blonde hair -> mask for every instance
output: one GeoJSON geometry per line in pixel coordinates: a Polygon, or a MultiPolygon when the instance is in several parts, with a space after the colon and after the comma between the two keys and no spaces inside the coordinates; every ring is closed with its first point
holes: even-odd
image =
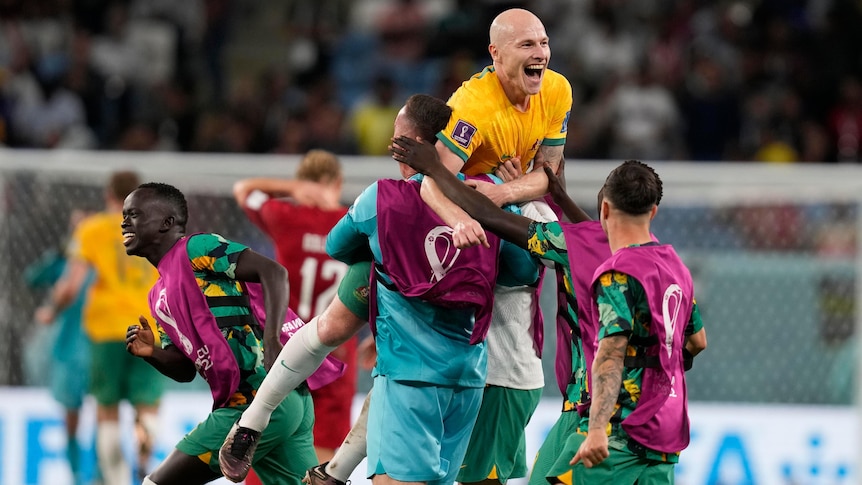
{"type": "Polygon", "coordinates": [[[307,152],[301,161],[296,173],[296,179],[322,183],[332,183],[341,180],[342,176],[341,165],[336,155],[328,151],[319,149],[315,149],[307,152]]]}

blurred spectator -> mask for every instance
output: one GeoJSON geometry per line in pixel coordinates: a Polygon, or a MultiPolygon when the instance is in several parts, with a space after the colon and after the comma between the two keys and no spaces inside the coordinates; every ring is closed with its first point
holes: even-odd
{"type": "MultiPolygon", "coordinates": [[[[487,31],[489,23],[484,22],[483,10],[479,2],[471,0],[457,0],[454,7],[450,12],[439,19],[431,34],[428,44],[427,54],[432,57],[441,57],[445,58],[455,56],[461,57],[465,55],[472,60],[485,59],[490,63],[488,52],[489,41],[487,31]]],[[[477,71],[471,69],[467,76],[477,71]]]]}
{"type": "Polygon", "coordinates": [[[680,158],[682,140],[679,132],[680,118],[676,103],[670,91],[664,86],[656,82],[651,67],[644,61],[630,80],[622,83],[610,97],[610,127],[611,133],[610,156],[617,159],[631,159],[660,160],[680,158]]]}
{"type": "Polygon", "coordinates": [[[232,0],[203,0],[204,10],[204,32],[202,42],[203,57],[206,75],[204,79],[210,84],[210,103],[217,104],[223,100],[226,93],[227,77],[224,55],[231,33],[232,0]]]}
{"type": "Polygon", "coordinates": [[[829,126],[835,147],[838,162],[856,161],[862,161],[862,85],[857,77],[848,76],[842,79],[839,89],[840,95],[838,102],[832,109],[829,116],[829,126]]]}
{"type": "Polygon", "coordinates": [[[691,35],[688,23],[694,9],[693,2],[689,1],[674,2],[675,9],[658,20],[655,34],[646,49],[646,55],[657,81],[672,91],[676,91],[683,81],[685,73],[685,47],[691,35]]]}
{"type": "Polygon", "coordinates": [[[384,57],[390,61],[410,63],[420,60],[425,54],[428,36],[429,21],[424,9],[423,3],[415,0],[392,0],[378,15],[376,27],[382,43],[384,57]]]}
{"type": "Polygon", "coordinates": [[[772,104],[767,90],[761,90],[751,93],[743,100],[740,124],[739,143],[739,147],[742,158],[751,157],[760,147],[763,143],[765,132],[769,130],[772,119],[772,104]]]}
{"type": "Polygon", "coordinates": [[[800,160],[804,162],[822,162],[834,159],[834,155],[832,155],[830,138],[828,132],[824,126],[814,121],[809,120],[803,122],[801,128],[801,147],[800,160]]]}
{"type": "Polygon", "coordinates": [[[103,108],[105,100],[105,79],[96,70],[90,62],[90,55],[92,43],[92,37],[88,32],[78,29],[73,32],[71,42],[69,70],[66,79],[67,87],[79,96],[83,104],[87,122],[97,139],[100,146],[104,146],[106,131],[103,108]]]}
{"type": "Polygon", "coordinates": [[[799,160],[799,155],[794,147],[778,136],[776,130],[770,127],[762,133],[761,144],[752,157],[754,161],[773,162],[794,162],[799,160]]]}
{"type": "Polygon", "coordinates": [[[117,150],[130,151],[150,151],[157,149],[158,139],[156,131],[146,123],[142,122],[138,122],[130,125],[121,135],[116,147],[117,150]]]}
{"type": "Polygon", "coordinates": [[[357,104],[350,116],[350,128],[357,147],[359,154],[373,156],[387,155],[392,135],[392,124],[402,105],[402,101],[396,97],[396,87],[393,79],[385,74],[381,74],[375,80],[371,92],[357,104]]]}
{"type": "Polygon", "coordinates": [[[202,152],[228,152],[232,151],[225,135],[228,123],[227,115],[222,111],[213,110],[202,113],[198,123],[197,123],[194,137],[192,143],[192,150],[202,152]]]}
{"type": "Polygon", "coordinates": [[[327,71],[332,60],[336,46],[349,27],[350,15],[350,0],[295,0],[287,3],[285,14],[284,30],[290,41],[291,51],[287,57],[293,60],[292,70],[299,76],[307,75],[314,76],[327,71]],[[302,65],[298,64],[302,59],[302,65]]]}
{"type": "Polygon", "coordinates": [[[726,74],[721,66],[709,57],[699,56],[692,61],[691,70],[687,76],[681,102],[683,114],[686,121],[686,140],[689,153],[688,158],[698,161],[719,160],[736,157],[739,131],[739,102],[737,92],[729,85],[726,74]]]}
{"type": "Polygon", "coordinates": [[[307,106],[308,145],[310,149],[319,148],[338,154],[355,153],[346,134],[345,123],[345,112],[337,99],[336,87],[330,77],[326,76],[317,80],[309,90],[307,106]]]}
{"type": "Polygon", "coordinates": [[[137,53],[129,35],[128,22],[128,13],[126,5],[114,2],[104,14],[106,18],[104,34],[93,36],[90,47],[90,63],[97,74],[105,79],[104,94],[101,100],[102,122],[101,140],[104,146],[112,146],[134,116],[134,79],[144,59],[137,58],[137,53]]]}
{"type": "Polygon", "coordinates": [[[303,114],[297,114],[288,117],[280,127],[277,143],[273,151],[274,153],[285,154],[298,154],[305,153],[310,145],[308,139],[308,128],[307,117],[303,114]]]}
{"type": "Polygon", "coordinates": [[[61,148],[84,149],[96,147],[95,138],[87,125],[86,115],[83,103],[78,95],[65,87],[64,82],[68,67],[68,57],[64,54],[58,53],[38,59],[35,71],[35,79],[40,90],[31,98],[20,98],[12,111],[12,119],[19,142],[31,147],[42,148],[61,148]]]}
{"type": "Polygon", "coordinates": [[[607,82],[622,78],[634,72],[639,58],[639,52],[637,43],[631,32],[621,28],[618,16],[618,9],[615,8],[613,0],[596,0],[593,6],[592,25],[588,26],[579,42],[580,48],[578,53],[581,67],[585,76],[584,80],[595,88],[607,82]]]}

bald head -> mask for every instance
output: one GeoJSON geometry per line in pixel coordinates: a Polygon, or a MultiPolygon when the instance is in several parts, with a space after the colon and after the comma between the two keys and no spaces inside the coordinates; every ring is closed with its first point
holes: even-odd
{"type": "Polygon", "coordinates": [[[550,49],[548,36],[540,19],[525,9],[509,9],[499,14],[493,21],[489,32],[490,40],[489,51],[495,72],[510,102],[522,111],[528,108],[530,96],[537,94],[541,90],[542,81],[550,59],[550,49]]]}
{"type": "Polygon", "coordinates": [[[489,36],[491,45],[503,45],[511,41],[521,33],[525,31],[536,31],[540,30],[544,33],[544,27],[540,19],[531,12],[524,9],[514,8],[502,12],[494,19],[490,27],[489,36]]]}

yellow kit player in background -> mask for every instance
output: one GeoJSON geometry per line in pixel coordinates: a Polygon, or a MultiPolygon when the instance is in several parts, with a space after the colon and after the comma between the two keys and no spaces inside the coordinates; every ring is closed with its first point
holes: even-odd
{"type": "Polygon", "coordinates": [[[84,219],[76,228],[68,249],[68,283],[57,288],[51,298],[55,314],[72,303],[80,291],[87,291],[82,320],[83,328],[92,343],[90,391],[97,403],[96,455],[104,484],[117,485],[131,484],[132,472],[122,453],[119,419],[119,401],[126,399],[135,407],[139,450],[137,475],[145,476],[156,430],[158,405],[164,383],[162,376],[146,362],[127,353],[125,349],[126,328],[129,321],[136,321],[140,315],[149,315],[148,293],[158,277],[156,269],[145,260],[127,256],[119,229],[122,219],[122,204],[126,196],[140,184],[137,173],[122,170],[112,174],[105,188],[105,210],[84,219]],[[95,278],[89,288],[84,285],[88,273],[92,270],[95,278]]]}

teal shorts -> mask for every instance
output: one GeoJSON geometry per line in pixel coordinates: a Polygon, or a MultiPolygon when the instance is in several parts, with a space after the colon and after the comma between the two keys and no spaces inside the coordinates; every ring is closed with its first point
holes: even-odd
{"type": "MultiPolygon", "coordinates": [[[[313,444],[314,413],[312,400],[309,391],[304,387],[291,392],[274,411],[270,421],[263,433],[253,459],[253,468],[264,484],[275,485],[299,484],[307,469],[318,463],[313,444]]],[[[238,420],[245,407],[238,408],[220,408],[212,412],[176,445],[176,449],[188,455],[196,456],[209,465],[213,471],[220,474],[218,459],[218,451],[232,425],[238,420]]]]}
{"type": "Polygon", "coordinates": [[[166,378],[142,358],[134,356],[127,352],[124,341],[117,342],[95,342],[91,344],[90,391],[99,405],[106,406],[116,405],[122,400],[127,400],[133,405],[157,405],[162,394],[166,378]]]}
{"type": "MultiPolygon", "coordinates": [[[[81,332],[68,332],[72,335],[64,335],[61,329],[54,325],[51,330],[59,332],[54,335],[56,339],[54,343],[53,363],[50,369],[50,388],[52,396],[67,410],[73,410],[80,409],[83,404],[83,400],[90,387],[90,374],[91,346],[87,337],[81,332]],[[65,341],[59,340],[65,337],[65,341]],[[62,350],[56,350],[62,346],[62,350]]],[[[65,325],[64,321],[61,325],[65,325]]]]}
{"type": "Polygon", "coordinates": [[[457,480],[461,483],[472,483],[494,478],[504,484],[508,479],[523,477],[527,475],[525,429],[541,399],[542,389],[528,390],[521,390],[489,385],[485,387],[481,406],[457,480]]]}
{"type": "Polygon", "coordinates": [[[55,363],[51,370],[50,388],[52,396],[67,410],[81,409],[84,397],[89,387],[89,361],[88,354],[84,353],[80,359],[76,359],[63,363],[55,363]]]}
{"type": "Polygon", "coordinates": [[[337,292],[339,298],[346,307],[355,315],[359,318],[364,321],[368,320],[369,306],[368,302],[371,262],[361,262],[349,266],[347,272],[340,282],[337,292]]]}
{"type": "Polygon", "coordinates": [[[368,476],[384,474],[395,480],[407,482],[425,482],[429,485],[448,485],[454,482],[463,459],[482,399],[483,388],[443,387],[413,383],[407,384],[389,379],[385,376],[376,376],[374,380],[368,415],[367,448],[368,476]]]}
{"type": "Polygon", "coordinates": [[[573,458],[574,452],[569,455],[563,453],[570,437],[575,436],[580,437],[571,439],[582,441],[584,437],[577,434],[580,417],[575,409],[567,412],[562,412],[560,417],[551,429],[536,455],[534,463],[529,480],[529,485],[548,485],[548,483],[563,483],[567,485],[571,485],[571,467],[567,466],[561,472],[551,473],[551,470],[558,467],[558,462],[562,463],[565,459],[566,464],[573,458]]]}

